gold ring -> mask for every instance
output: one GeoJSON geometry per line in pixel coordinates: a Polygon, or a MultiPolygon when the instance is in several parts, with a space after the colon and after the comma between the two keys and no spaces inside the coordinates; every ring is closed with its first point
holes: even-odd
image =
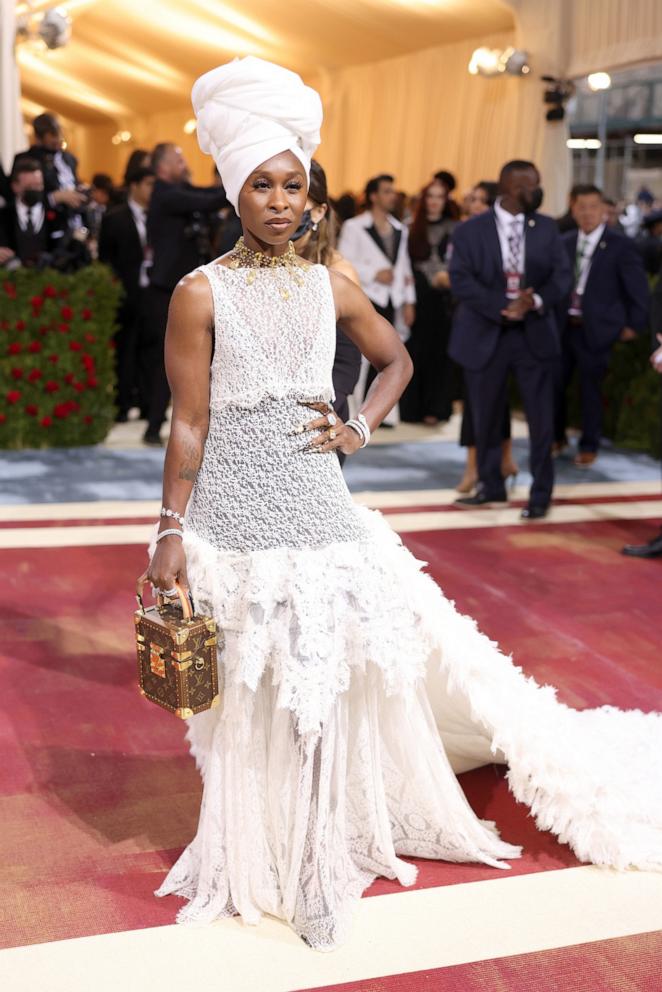
{"type": "Polygon", "coordinates": [[[336,431],[332,429],[331,428],[328,432],[328,436],[329,440],[334,440],[336,437],[336,431]]]}

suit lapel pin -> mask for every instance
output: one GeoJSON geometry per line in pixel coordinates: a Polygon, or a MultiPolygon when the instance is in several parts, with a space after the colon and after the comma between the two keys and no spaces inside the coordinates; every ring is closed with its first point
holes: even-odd
{"type": "Polygon", "coordinates": [[[529,227],[531,228],[535,227],[535,222],[533,219],[529,219],[528,224],[529,227]]]}
{"type": "Polygon", "coordinates": [[[601,241],[599,244],[600,249],[605,249],[607,245],[605,241],[601,241]]]}

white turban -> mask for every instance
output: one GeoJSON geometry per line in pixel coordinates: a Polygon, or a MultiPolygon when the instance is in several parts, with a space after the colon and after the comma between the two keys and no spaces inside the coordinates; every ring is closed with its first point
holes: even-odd
{"type": "Polygon", "coordinates": [[[193,86],[191,98],[197,121],[197,136],[202,151],[213,156],[229,200],[237,210],[240,190],[251,173],[260,165],[274,156],[285,151],[292,151],[304,167],[308,181],[312,156],[320,142],[320,131],[323,115],[321,100],[317,92],[304,84],[297,73],[250,55],[218,67],[199,77],[193,86]]]}

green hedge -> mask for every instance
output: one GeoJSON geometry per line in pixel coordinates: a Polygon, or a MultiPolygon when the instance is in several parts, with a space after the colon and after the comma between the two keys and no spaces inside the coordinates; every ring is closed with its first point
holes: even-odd
{"type": "Polygon", "coordinates": [[[662,424],[661,419],[661,377],[650,365],[651,346],[649,336],[639,336],[634,342],[618,343],[613,350],[609,369],[603,388],[604,420],[604,434],[620,446],[648,453],[656,458],[660,458],[662,424]]]}
{"type": "Polygon", "coordinates": [[[0,448],[34,448],[88,445],[103,441],[114,421],[115,411],[114,395],[115,389],[114,348],[115,318],[121,288],[106,265],[94,264],[67,276],[50,269],[40,270],[20,269],[3,275],[0,290],[0,448]]]}

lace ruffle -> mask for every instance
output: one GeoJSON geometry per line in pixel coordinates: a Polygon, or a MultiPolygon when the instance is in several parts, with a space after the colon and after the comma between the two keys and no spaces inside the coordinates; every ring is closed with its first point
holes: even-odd
{"type": "Polygon", "coordinates": [[[383,671],[386,692],[403,692],[424,675],[427,661],[436,643],[435,613],[437,588],[427,576],[421,586],[420,563],[409,554],[378,513],[359,507],[354,512],[367,539],[333,543],[321,548],[275,548],[247,553],[220,551],[187,529],[184,540],[189,580],[200,611],[213,613],[226,641],[222,655],[222,674],[227,684],[244,684],[254,692],[267,667],[278,689],[277,704],[294,712],[300,735],[316,735],[330,712],[337,696],[349,688],[352,670],[373,663],[383,671]]]}

